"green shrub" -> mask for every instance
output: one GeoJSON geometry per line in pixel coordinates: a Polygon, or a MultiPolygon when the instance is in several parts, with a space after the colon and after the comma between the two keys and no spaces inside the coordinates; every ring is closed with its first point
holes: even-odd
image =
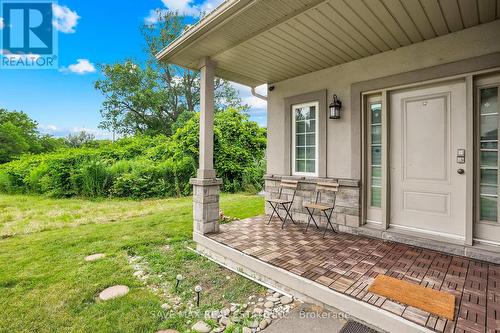
{"type": "Polygon", "coordinates": [[[12,189],[10,176],[7,172],[3,171],[0,171],[0,192],[7,193],[13,193],[13,189],[12,189]]]}
{"type": "Polygon", "coordinates": [[[254,193],[258,193],[264,189],[264,182],[263,178],[265,174],[266,170],[266,163],[265,159],[255,159],[251,165],[245,168],[244,168],[242,176],[242,185],[243,189],[247,192],[254,193]]]}
{"type": "MultiPolygon", "coordinates": [[[[86,197],[102,197],[107,196],[136,198],[181,196],[190,194],[191,190],[189,179],[195,176],[198,163],[198,141],[199,117],[196,115],[185,122],[172,137],[158,136],[137,136],[125,138],[113,143],[109,142],[77,148],[65,148],[52,153],[33,155],[26,155],[15,161],[0,165],[0,192],[11,193],[37,193],[57,197],[81,196],[86,197]]],[[[262,190],[262,177],[265,171],[264,152],[266,144],[265,130],[248,120],[248,116],[234,109],[216,113],[215,122],[214,158],[217,176],[223,179],[223,191],[234,192],[243,190],[255,192],[262,190]]]]}
{"type": "Polygon", "coordinates": [[[38,193],[42,193],[44,192],[42,186],[41,187],[43,177],[48,173],[48,164],[44,162],[41,162],[38,166],[34,167],[27,176],[24,181],[31,192],[38,193]]]}
{"type": "Polygon", "coordinates": [[[111,177],[105,164],[101,161],[96,160],[92,160],[83,164],[81,168],[77,178],[75,177],[82,184],[73,182],[75,188],[77,188],[80,195],[88,197],[96,197],[107,196],[111,177]]]}

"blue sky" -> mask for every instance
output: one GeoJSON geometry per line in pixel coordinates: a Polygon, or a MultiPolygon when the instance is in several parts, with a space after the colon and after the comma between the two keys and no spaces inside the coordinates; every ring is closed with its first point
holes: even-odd
{"type": "MultiPolygon", "coordinates": [[[[61,136],[84,129],[95,134],[99,138],[109,137],[110,133],[97,129],[101,119],[99,111],[103,98],[93,87],[93,82],[100,77],[97,64],[114,63],[130,58],[140,61],[144,59],[144,44],[139,28],[146,21],[154,20],[153,13],[155,9],[174,9],[185,13],[195,20],[200,11],[208,11],[215,7],[222,0],[159,0],[125,1],[112,0],[98,1],[65,0],[59,2],[53,14],[57,17],[59,70],[30,70],[0,69],[0,107],[12,110],[20,110],[27,113],[38,122],[42,132],[61,136]]],[[[244,101],[251,106],[250,117],[264,127],[266,122],[266,106],[264,102],[251,96],[249,88],[239,85],[235,85],[244,101]]],[[[257,90],[265,94],[265,86],[257,90]]],[[[0,18],[0,29],[3,22],[0,18]]]]}

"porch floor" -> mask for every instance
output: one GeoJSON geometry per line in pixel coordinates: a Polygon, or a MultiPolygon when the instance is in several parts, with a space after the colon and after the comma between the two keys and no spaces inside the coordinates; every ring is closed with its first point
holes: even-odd
{"type": "Polygon", "coordinates": [[[221,225],[220,233],[207,235],[211,239],[265,262],[326,286],[336,291],[373,305],[433,330],[441,332],[480,332],[487,333],[500,332],[500,265],[488,263],[426,249],[388,241],[344,233],[334,234],[329,230],[325,238],[321,238],[323,230],[316,230],[314,226],[304,233],[305,228],[303,224],[294,225],[288,222],[283,230],[278,219],[267,225],[267,217],[261,216],[221,225]],[[448,320],[410,306],[406,306],[377,295],[367,292],[368,286],[378,274],[383,274],[436,289],[453,293],[456,297],[455,321],[448,320]]]}

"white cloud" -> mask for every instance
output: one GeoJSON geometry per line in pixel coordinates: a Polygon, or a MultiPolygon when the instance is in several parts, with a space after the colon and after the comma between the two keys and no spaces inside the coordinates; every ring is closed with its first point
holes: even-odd
{"type": "MultiPolygon", "coordinates": [[[[238,91],[239,95],[242,99],[243,103],[248,105],[252,109],[257,109],[261,110],[267,108],[267,102],[261,99],[256,97],[251,94],[251,89],[250,87],[235,83],[232,83],[233,87],[238,91]]],[[[257,87],[255,91],[261,95],[267,96],[267,85],[262,85],[257,87]]]]}
{"type": "Polygon", "coordinates": [[[77,25],[80,18],[76,11],[73,11],[66,6],[62,6],[55,4],[52,5],[54,18],[53,20],[53,24],[56,29],[64,33],[74,33],[76,25],[77,25]]]}
{"type": "Polygon", "coordinates": [[[157,23],[159,20],[159,16],[167,10],[163,9],[158,9],[160,8],[156,9],[150,10],[149,14],[144,20],[145,23],[149,25],[153,25],[157,23]]]}
{"type": "Polygon", "coordinates": [[[3,17],[0,17],[0,30],[4,28],[4,21],[3,17]]]}
{"type": "Polygon", "coordinates": [[[68,72],[75,73],[81,75],[95,72],[96,70],[95,66],[87,59],[77,59],[77,63],[76,64],[72,64],[67,67],[63,67],[59,70],[62,72],[68,72]]]}
{"type": "MultiPolygon", "coordinates": [[[[255,121],[262,127],[266,127],[267,123],[267,102],[261,99],[254,97],[251,93],[251,88],[247,86],[236,83],[231,83],[233,87],[237,90],[241,99],[244,104],[247,104],[250,108],[248,112],[251,120],[255,121]]],[[[267,85],[266,84],[256,87],[256,92],[262,95],[267,96],[267,85]]]]}
{"type": "Polygon", "coordinates": [[[243,98],[242,99],[244,104],[247,104],[250,108],[255,109],[265,109],[267,106],[267,102],[261,99],[254,96],[248,96],[243,98]]]}
{"type": "Polygon", "coordinates": [[[60,127],[56,125],[50,124],[39,124],[38,128],[41,133],[63,138],[68,136],[70,134],[76,134],[82,131],[89,133],[94,135],[96,139],[112,139],[113,136],[111,132],[104,130],[96,128],[91,128],[83,126],[84,127],[60,127]]]}
{"type": "Polygon", "coordinates": [[[39,130],[43,133],[53,133],[57,131],[58,131],[58,127],[55,125],[48,124],[48,125],[43,124],[39,124],[38,127],[39,130]]]}

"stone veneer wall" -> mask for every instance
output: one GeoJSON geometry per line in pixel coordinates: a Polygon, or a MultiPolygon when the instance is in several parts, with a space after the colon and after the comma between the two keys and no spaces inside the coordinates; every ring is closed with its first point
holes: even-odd
{"type": "MultiPolygon", "coordinates": [[[[348,179],[320,178],[313,178],[293,176],[265,175],[265,185],[266,199],[271,198],[278,198],[281,178],[299,181],[294,202],[292,206],[292,217],[296,222],[307,223],[309,215],[305,208],[302,206],[304,202],[314,202],[316,193],[315,189],[318,182],[339,182],[339,191],[337,192],[336,207],[332,215],[332,223],[354,227],[360,226],[361,202],[360,180],[348,179]]],[[[320,222],[320,227],[326,225],[326,219],[322,212],[315,210],[314,214],[321,218],[315,220],[320,222]]],[[[283,189],[282,198],[287,198],[291,199],[293,191],[289,189],[283,189]]],[[[322,192],[321,201],[331,203],[333,199],[322,192]]],[[[266,201],[266,206],[265,211],[268,216],[272,213],[272,209],[266,201]]],[[[285,212],[280,209],[280,215],[284,218],[285,212]]]]}

